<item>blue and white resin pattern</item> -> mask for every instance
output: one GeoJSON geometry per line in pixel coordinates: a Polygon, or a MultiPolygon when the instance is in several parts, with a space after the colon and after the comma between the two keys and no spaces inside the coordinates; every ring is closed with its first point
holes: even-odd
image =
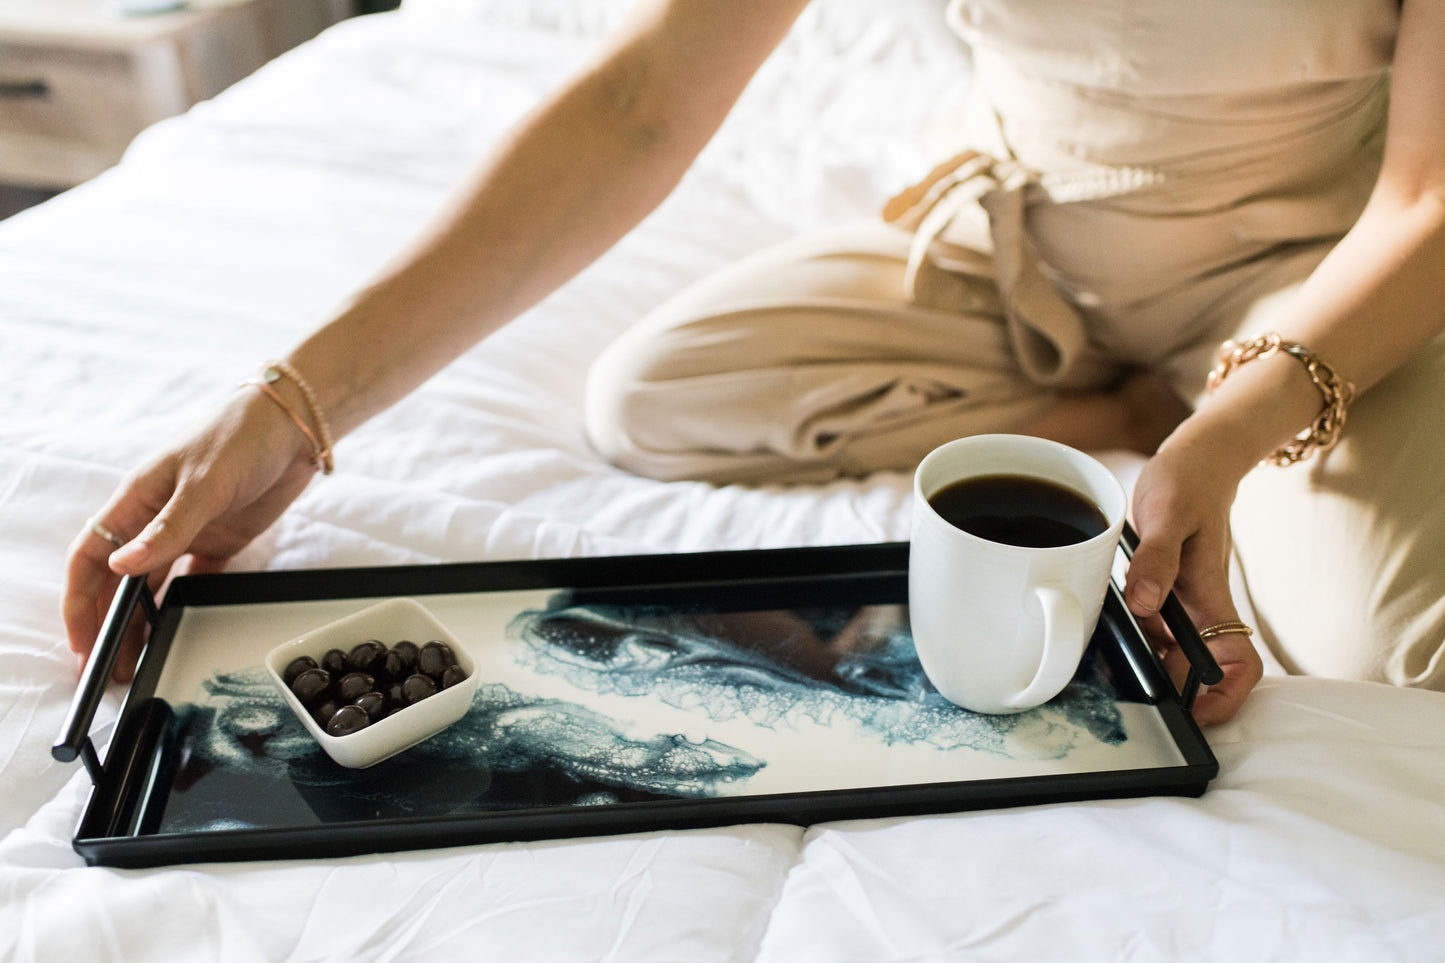
{"type": "Polygon", "coordinates": [[[949,702],[928,684],[902,615],[890,620],[891,605],[857,611],[716,613],[681,614],[674,610],[592,605],[523,613],[508,630],[529,643],[523,657],[534,671],[559,675],[578,687],[606,694],[655,699],[719,722],[741,717],[771,728],[795,726],[803,719],[825,726],[848,722],[883,744],[930,745],[945,751],[964,748],[1012,756],[1022,740],[1053,758],[1062,758],[1082,742],[1121,745],[1128,737],[1115,694],[1091,659],[1063,692],[1045,706],[1017,715],[993,716],[972,713],[949,702]],[[853,632],[862,623],[872,632],[853,632]]]}
{"type": "Polygon", "coordinates": [[[533,596],[499,620],[477,662],[483,677],[468,714],[444,732],[367,770],[345,770],[320,751],[259,666],[214,671],[202,677],[196,698],[176,705],[171,734],[180,751],[158,826],[164,832],[298,825],[675,799],[704,799],[1158,766],[1166,742],[1142,723],[1151,710],[1122,701],[1091,656],[1065,691],[1043,707],[1013,716],[980,716],[951,704],[930,687],[913,650],[903,608],[896,606],[730,612],[571,604],[566,593],[533,596]]]}

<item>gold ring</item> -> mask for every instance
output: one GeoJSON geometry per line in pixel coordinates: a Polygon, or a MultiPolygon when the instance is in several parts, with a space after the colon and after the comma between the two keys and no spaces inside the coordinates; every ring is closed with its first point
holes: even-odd
{"type": "Polygon", "coordinates": [[[1227,634],[1242,634],[1248,637],[1253,635],[1252,628],[1240,620],[1228,620],[1213,624],[1199,630],[1198,633],[1201,640],[1207,640],[1216,636],[1227,634]]]}
{"type": "Polygon", "coordinates": [[[87,521],[87,527],[92,533],[108,541],[117,548],[123,547],[126,543],[126,540],[118,536],[94,517],[90,517],[87,521]]]}

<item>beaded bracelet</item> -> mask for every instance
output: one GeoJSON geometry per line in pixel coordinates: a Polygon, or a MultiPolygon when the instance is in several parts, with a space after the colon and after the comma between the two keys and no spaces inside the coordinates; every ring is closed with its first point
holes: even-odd
{"type": "Polygon", "coordinates": [[[289,363],[281,360],[269,360],[261,368],[257,376],[242,382],[242,386],[253,386],[261,391],[284,411],[311,444],[313,461],[324,475],[329,474],[334,470],[332,451],[333,442],[329,426],[312,388],[289,363]],[[305,401],[315,428],[315,432],[287,401],[272,387],[283,375],[296,384],[305,401]]]}
{"type": "Polygon", "coordinates": [[[1219,364],[1208,376],[1208,389],[1212,394],[1234,369],[1243,364],[1281,352],[1288,354],[1302,363],[1312,382],[1323,397],[1323,408],[1310,427],[1297,434],[1293,440],[1266,457],[1265,461],[1277,466],[1287,466],[1309,458],[1316,452],[1328,450],[1338,441],[1344,426],[1347,406],[1353,399],[1355,390],[1353,384],[1340,378],[1333,368],[1300,343],[1284,340],[1278,333],[1268,332],[1247,342],[1225,341],[1219,351],[1219,364]]]}

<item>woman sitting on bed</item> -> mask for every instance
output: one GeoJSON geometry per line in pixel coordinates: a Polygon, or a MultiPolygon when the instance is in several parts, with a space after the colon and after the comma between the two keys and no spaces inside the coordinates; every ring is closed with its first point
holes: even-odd
{"type": "MultiPolygon", "coordinates": [[[[1238,619],[1227,576],[1231,524],[1261,628],[1291,670],[1445,688],[1445,451],[1436,424],[1445,407],[1445,2],[1426,0],[1224,0],[1209,4],[1132,2],[1106,15],[1087,2],[955,0],[947,20],[974,49],[974,99],[955,155],[888,204],[881,219],[769,250],[684,292],[642,321],[594,363],[585,420],[596,449],[624,469],[659,478],[751,483],[820,481],[884,469],[909,471],[931,447],[965,434],[1003,430],[1047,436],[1084,449],[1132,449],[1148,455],[1132,501],[1141,543],[1127,575],[1127,601],[1150,624],[1171,587],[1201,627],[1238,619]]],[[[131,474],[72,546],[64,613],[73,648],[88,652],[119,574],[217,568],[271,524],[330,461],[330,445],[575,275],[667,197],[806,0],[642,0],[588,65],[501,142],[412,248],[197,432],[131,474]]],[[[1210,639],[1226,677],[1195,704],[1201,722],[1230,719],[1262,674],[1261,659],[1242,628],[1210,639]]]]}

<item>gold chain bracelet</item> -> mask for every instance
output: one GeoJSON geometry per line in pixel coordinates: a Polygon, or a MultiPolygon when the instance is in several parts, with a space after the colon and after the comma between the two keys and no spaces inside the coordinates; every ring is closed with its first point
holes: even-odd
{"type": "Polygon", "coordinates": [[[1323,398],[1323,408],[1310,427],[1297,434],[1292,441],[1275,451],[1264,460],[1277,466],[1287,466],[1309,458],[1316,452],[1328,450],[1338,441],[1344,426],[1347,407],[1353,399],[1355,390],[1353,384],[1339,377],[1333,368],[1301,344],[1283,339],[1278,333],[1270,332],[1246,342],[1225,341],[1219,351],[1219,364],[1208,376],[1208,389],[1212,394],[1233,370],[1243,364],[1282,352],[1298,360],[1323,398]]]}

